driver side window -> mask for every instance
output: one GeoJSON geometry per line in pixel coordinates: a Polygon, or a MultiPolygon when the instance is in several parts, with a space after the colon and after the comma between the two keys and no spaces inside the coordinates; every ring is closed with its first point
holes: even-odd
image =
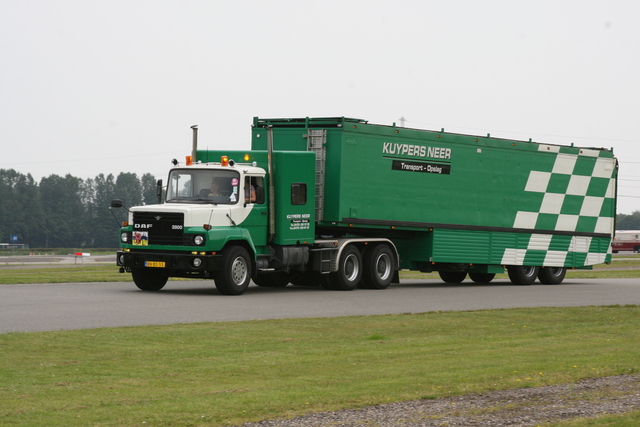
{"type": "Polygon", "coordinates": [[[244,186],[244,193],[245,203],[250,204],[264,204],[264,177],[246,176],[244,186]]]}

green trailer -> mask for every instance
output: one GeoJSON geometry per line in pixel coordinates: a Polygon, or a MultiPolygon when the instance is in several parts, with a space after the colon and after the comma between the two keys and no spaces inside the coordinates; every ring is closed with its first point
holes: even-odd
{"type": "Polygon", "coordinates": [[[131,208],[128,222],[121,230],[121,247],[117,259],[122,271],[131,272],[138,288],[155,291],[163,287],[168,277],[198,277],[213,280],[222,294],[242,294],[252,278],[258,286],[319,285],[326,289],[349,290],[357,287],[383,289],[398,281],[398,270],[437,271],[445,282],[458,283],[468,277],[475,282],[488,282],[506,269],[513,284],[528,285],[537,279],[546,284],[561,283],[568,268],[584,268],[610,261],[615,216],[617,162],[611,150],[537,143],[370,124],[361,119],[334,118],[253,119],[251,151],[198,150],[195,130],[191,162],[176,165],[170,172],[164,204],[131,208]],[[206,188],[212,179],[221,182],[225,195],[212,196],[206,188]],[[161,223],[171,216],[171,224],[161,223]]]}
{"type": "Polygon", "coordinates": [[[317,230],[320,234],[386,237],[392,241],[400,256],[399,268],[424,271],[438,271],[446,282],[460,282],[469,274],[473,280],[486,281],[507,268],[513,283],[527,284],[539,277],[542,282],[560,283],[567,268],[583,268],[610,261],[610,250],[615,218],[617,162],[610,149],[565,146],[447,133],[368,124],[365,120],[342,118],[265,119],[254,118],[252,149],[265,149],[265,129],[272,129],[275,150],[307,150],[316,152],[317,230]]]}

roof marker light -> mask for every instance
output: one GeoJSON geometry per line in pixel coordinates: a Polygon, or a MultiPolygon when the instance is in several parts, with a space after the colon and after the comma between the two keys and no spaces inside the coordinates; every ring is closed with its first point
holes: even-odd
{"type": "Polygon", "coordinates": [[[221,159],[221,166],[229,166],[229,163],[228,156],[222,156],[221,159]]]}

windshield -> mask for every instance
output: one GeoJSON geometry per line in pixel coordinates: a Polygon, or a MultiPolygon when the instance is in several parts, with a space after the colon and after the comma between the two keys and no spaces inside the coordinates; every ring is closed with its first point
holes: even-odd
{"type": "Polygon", "coordinates": [[[167,190],[166,202],[171,203],[192,203],[196,202],[222,204],[234,204],[238,202],[239,196],[239,173],[232,170],[208,170],[186,169],[177,169],[170,172],[167,190]]]}

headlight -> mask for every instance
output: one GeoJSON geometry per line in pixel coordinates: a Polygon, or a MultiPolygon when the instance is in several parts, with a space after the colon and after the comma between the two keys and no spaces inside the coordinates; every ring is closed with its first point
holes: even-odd
{"type": "Polygon", "coordinates": [[[195,268],[199,268],[201,266],[202,262],[203,261],[199,258],[194,258],[192,262],[192,263],[195,268]]]}
{"type": "Polygon", "coordinates": [[[204,244],[204,236],[200,235],[196,235],[194,238],[194,243],[199,246],[204,244]]]}
{"type": "Polygon", "coordinates": [[[123,243],[127,243],[129,239],[128,237],[128,233],[127,232],[123,232],[122,234],[121,232],[121,240],[123,243]]]}

